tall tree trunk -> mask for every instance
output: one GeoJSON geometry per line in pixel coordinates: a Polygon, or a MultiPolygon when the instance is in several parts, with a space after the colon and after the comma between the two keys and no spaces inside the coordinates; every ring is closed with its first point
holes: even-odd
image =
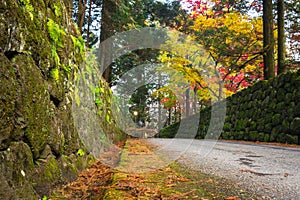
{"type": "Polygon", "coordinates": [[[187,118],[190,114],[190,89],[189,87],[186,91],[186,116],[187,118]]]}
{"type": "Polygon", "coordinates": [[[86,42],[87,41],[86,43],[89,48],[90,38],[90,30],[91,22],[92,10],[92,6],[93,0],[89,0],[89,4],[88,17],[88,22],[87,26],[88,24],[87,31],[87,38],[86,42]]]}
{"type": "MultiPolygon", "coordinates": [[[[115,26],[116,25],[112,17],[112,15],[116,13],[117,9],[117,6],[113,0],[103,0],[102,7],[101,25],[100,42],[101,43],[110,37],[114,34],[115,26]]],[[[111,55],[109,55],[111,52],[112,47],[108,44],[103,51],[100,56],[101,62],[101,66],[104,67],[104,63],[110,63],[111,61],[111,55]]],[[[109,83],[111,83],[111,71],[109,67],[107,67],[104,71],[102,75],[105,80],[109,83]]]]}
{"type": "MultiPolygon", "coordinates": [[[[162,109],[160,100],[159,98],[158,107],[158,129],[160,130],[162,127],[163,126],[162,121],[162,109]]],[[[160,88],[161,86],[162,78],[160,73],[158,73],[158,87],[160,88]]]]}
{"type": "Polygon", "coordinates": [[[273,25],[272,0],[264,0],[263,3],[263,34],[264,50],[265,52],[263,57],[264,61],[264,79],[267,80],[275,76],[274,63],[274,40],[273,25]]]}
{"type": "Polygon", "coordinates": [[[194,94],[193,109],[193,113],[196,114],[197,112],[197,104],[198,100],[197,95],[197,90],[198,90],[196,86],[195,86],[194,90],[194,94]]]}
{"type": "Polygon", "coordinates": [[[174,118],[173,116],[174,120],[174,123],[178,122],[177,121],[177,108],[175,104],[174,111],[174,118]]]}
{"type": "Polygon", "coordinates": [[[286,66],[284,62],[285,58],[285,45],[284,26],[284,0],[278,0],[277,3],[277,8],[278,14],[277,18],[278,30],[278,73],[276,74],[280,74],[285,72],[286,70],[286,66]]]}
{"type": "Polygon", "coordinates": [[[171,125],[171,120],[172,114],[171,116],[172,110],[170,107],[168,110],[168,125],[171,125]]]}
{"type": "Polygon", "coordinates": [[[78,9],[77,22],[78,20],[78,28],[80,32],[81,35],[83,31],[82,30],[84,23],[85,16],[86,4],[86,0],[79,0],[78,9]]]}

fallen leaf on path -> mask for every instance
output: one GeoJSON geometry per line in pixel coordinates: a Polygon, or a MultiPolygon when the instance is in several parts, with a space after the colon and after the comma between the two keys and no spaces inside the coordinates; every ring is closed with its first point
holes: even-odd
{"type": "Polygon", "coordinates": [[[224,199],[226,200],[239,200],[241,199],[235,196],[231,197],[228,197],[224,199]]]}

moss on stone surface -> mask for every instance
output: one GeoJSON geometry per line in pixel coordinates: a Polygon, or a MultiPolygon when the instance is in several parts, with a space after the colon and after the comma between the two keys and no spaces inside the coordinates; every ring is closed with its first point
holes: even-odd
{"type": "Polygon", "coordinates": [[[281,116],[280,114],[275,114],[274,116],[273,114],[272,121],[272,125],[274,126],[278,124],[279,124],[281,116]]]}
{"type": "Polygon", "coordinates": [[[68,156],[62,155],[58,160],[59,165],[61,170],[62,177],[62,181],[65,182],[72,181],[76,179],[77,177],[78,171],[77,167],[73,164],[73,160],[68,156]]]}
{"type": "MultiPolygon", "coordinates": [[[[20,120],[22,119],[18,118],[20,119],[18,124],[16,124],[11,120],[14,118],[15,114],[15,102],[14,100],[17,92],[17,88],[15,72],[13,67],[9,61],[4,55],[5,54],[0,54],[0,61],[1,65],[0,70],[0,110],[1,115],[0,116],[0,149],[7,148],[8,144],[4,142],[11,139],[11,133],[13,129],[17,126],[18,128],[20,127],[22,122],[20,120]]],[[[17,134],[19,135],[15,137],[20,137],[23,135],[21,134],[17,134]]],[[[22,116],[17,116],[20,117],[22,116]]]]}
{"type": "Polygon", "coordinates": [[[290,128],[291,128],[291,132],[294,134],[298,134],[296,135],[300,136],[300,117],[296,117],[296,119],[295,117],[291,123],[290,128]]]}
{"type": "Polygon", "coordinates": [[[49,130],[50,118],[45,111],[49,108],[50,100],[47,94],[47,89],[44,81],[42,78],[41,73],[32,60],[28,57],[24,55],[19,55],[14,58],[14,64],[18,66],[28,66],[26,67],[20,67],[17,72],[23,75],[18,81],[20,86],[19,91],[20,95],[18,96],[17,103],[20,106],[19,111],[22,115],[26,122],[25,136],[28,141],[33,153],[35,159],[38,158],[41,152],[44,148],[47,140],[46,135],[49,130]]]}
{"type": "Polygon", "coordinates": [[[0,152],[0,179],[6,181],[2,182],[1,180],[0,193],[1,199],[28,199],[28,197],[35,199],[39,198],[31,184],[34,167],[33,159],[31,151],[29,147],[26,143],[22,142],[12,142],[8,149],[0,152]]]}
{"type": "MultiPolygon", "coordinates": [[[[5,180],[0,186],[0,196],[6,199],[38,199],[49,192],[55,184],[72,180],[77,176],[77,171],[87,167],[94,158],[89,154],[81,157],[73,156],[79,149],[84,149],[75,126],[72,114],[72,92],[71,87],[74,81],[75,72],[84,60],[84,44],[74,45],[73,40],[82,42],[74,28],[74,24],[71,19],[65,5],[66,1],[55,0],[51,1],[47,0],[23,1],[1,1],[0,10],[5,11],[0,13],[0,61],[1,65],[0,72],[0,158],[0,181],[5,180]],[[47,25],[50,20],[63,32],[57,41],[52,39],[47,25]],[[53,44],[56,49],[56,57],[53,56],[53,44]],[[55,69],[55,78],[51,77],[52,70],[55,69]],[[35,171],[34,180],[31,174],[35,171]],[[57,59],[60,60],[57,66],[57,59]]],[[[115,130],[113,116],[108,116],[112,119],[107,134],[112,134],[115,130]]],[[[109,138],[121,140],[123,135],[118,131],[109,138]]],[[[106,92],[102,97],[104,102],[111,97],[106,92]]],[[[99,121],[105,123],[105,118],[99,117],[99,121]]],[[[105,105],[109,107],[110,103],[105,105]]]]}
{"type": "Polygon", "coordinates": [[[60,170],[58,162],[53,155],[49,155],[46,160],[39,161],[39,166],[38,164],[35,168],[35,173],[33,177],[34,188],[40,196],[48,195],[53,187],[59,183],[61,175],[61,170],[60,170]]]}
{"type": "MultiPolygon", "coordinates": [[[[299,122],[300,114],[300,70],[293,72],[288,72],[267,81],[261,81],[248,88],[229,97],[226,102],[227,106],[226,111],[226,116],[221,138],[226,139],[239,139],[256,141],[257,140],[267,142],[279,142],[283,143],[287,142],[296,144],[300,144],[300,139],[296,138],[300,133],[300,120],[299,122]]],[[[198,132],[196,138],[202,139],[206,136],[210,121],[210,112],[207,113],[210,107],[200,112],[201,119],[200,117],[198,132]]],[[[159,137],[173,137],[175,136],[179,126],[179,122],[164,128],[159,132],[159,137]]]]}

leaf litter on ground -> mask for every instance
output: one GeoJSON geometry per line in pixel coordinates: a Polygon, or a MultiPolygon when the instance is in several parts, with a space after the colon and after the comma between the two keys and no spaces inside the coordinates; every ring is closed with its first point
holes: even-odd
{"type": "Polygon", "coordinates": [[[83,171],[79,174],[78,179],[70,183],[55,191],[51,199],[117,199],[123,200],[156,199],[168,200],[175,199],[225,199],[229,200],[248,199],[259,199],[259,197],[254,197],[246,191],[242,190],[236,186],[234,182],[223,178],[205,174],[174,162],[166,164],[155,152],[156,147],[148,143],[143,139],[131,139],[127,140],[125,146],[120,150],[114,149],[108,152],[98,161],[92,164],[91,167],[83,171]],[[110,163],[103,164],[103,161],[110,157],[114,157],[110,163]]]}

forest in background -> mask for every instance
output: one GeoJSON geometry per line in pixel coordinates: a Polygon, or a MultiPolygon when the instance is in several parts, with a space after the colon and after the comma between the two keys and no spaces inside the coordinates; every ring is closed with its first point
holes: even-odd
{"type": "MultiPolygon", "coordinates": [[[[197,0],[163,1],[148,0],[144,1],[138,0],[134,1],[124,0],[78,0],[69,2],[69,10],[88,49],[97,48],[99,44],[117,33],[143,27],[166,27],[171,30],[175,30],[188,35],[205,49],[213,59],[215,73],[209,77],[209,81],[221,81],[218,94],[214,93],[201,76],[201,65],[195,66],[188,60],[191,58],[183,58],[171,52],[166,52],[153,49],[140,49],[129,53],[119,58],[103,73],[103,77],[111,87],[122,83],[117,82],[123,74],[139,65],[146,63],[160,63],[168,66],[180,72],[189,83],[191,87],[178,89],[186,94],[181,97],[168,87],[167,77],[181,79],[171,74],[162,69],[161,74],[154,78],[156,83],[145,85],[137,89],[130,99],[130,110],[133,119],[146,123],[151,121],[150,110],[155,108],[160,122],[163,117],[162,113],[163,107],[167,112],[167,120],[159,127],[178,121],[182,118],[197,112],[202,108],[209,105],[213,102],[221,99],[223,95],[229,96],[255,83],[260,80],[269,79],[287,71],[299,68],[300,35],[299,31],[300,11],[300,2],[279,0],[273,1],[249,0],[250,1],[232,0],[221,1],[213,0],[209,1],[197,0]],[[134,116],[134,111],[138,112],[138,116],[134,116]]],[[[191,46],[184,47],[187,51],[191,46]]],[[[171,42],[175,38],[169,38],[171,42]]]]}

